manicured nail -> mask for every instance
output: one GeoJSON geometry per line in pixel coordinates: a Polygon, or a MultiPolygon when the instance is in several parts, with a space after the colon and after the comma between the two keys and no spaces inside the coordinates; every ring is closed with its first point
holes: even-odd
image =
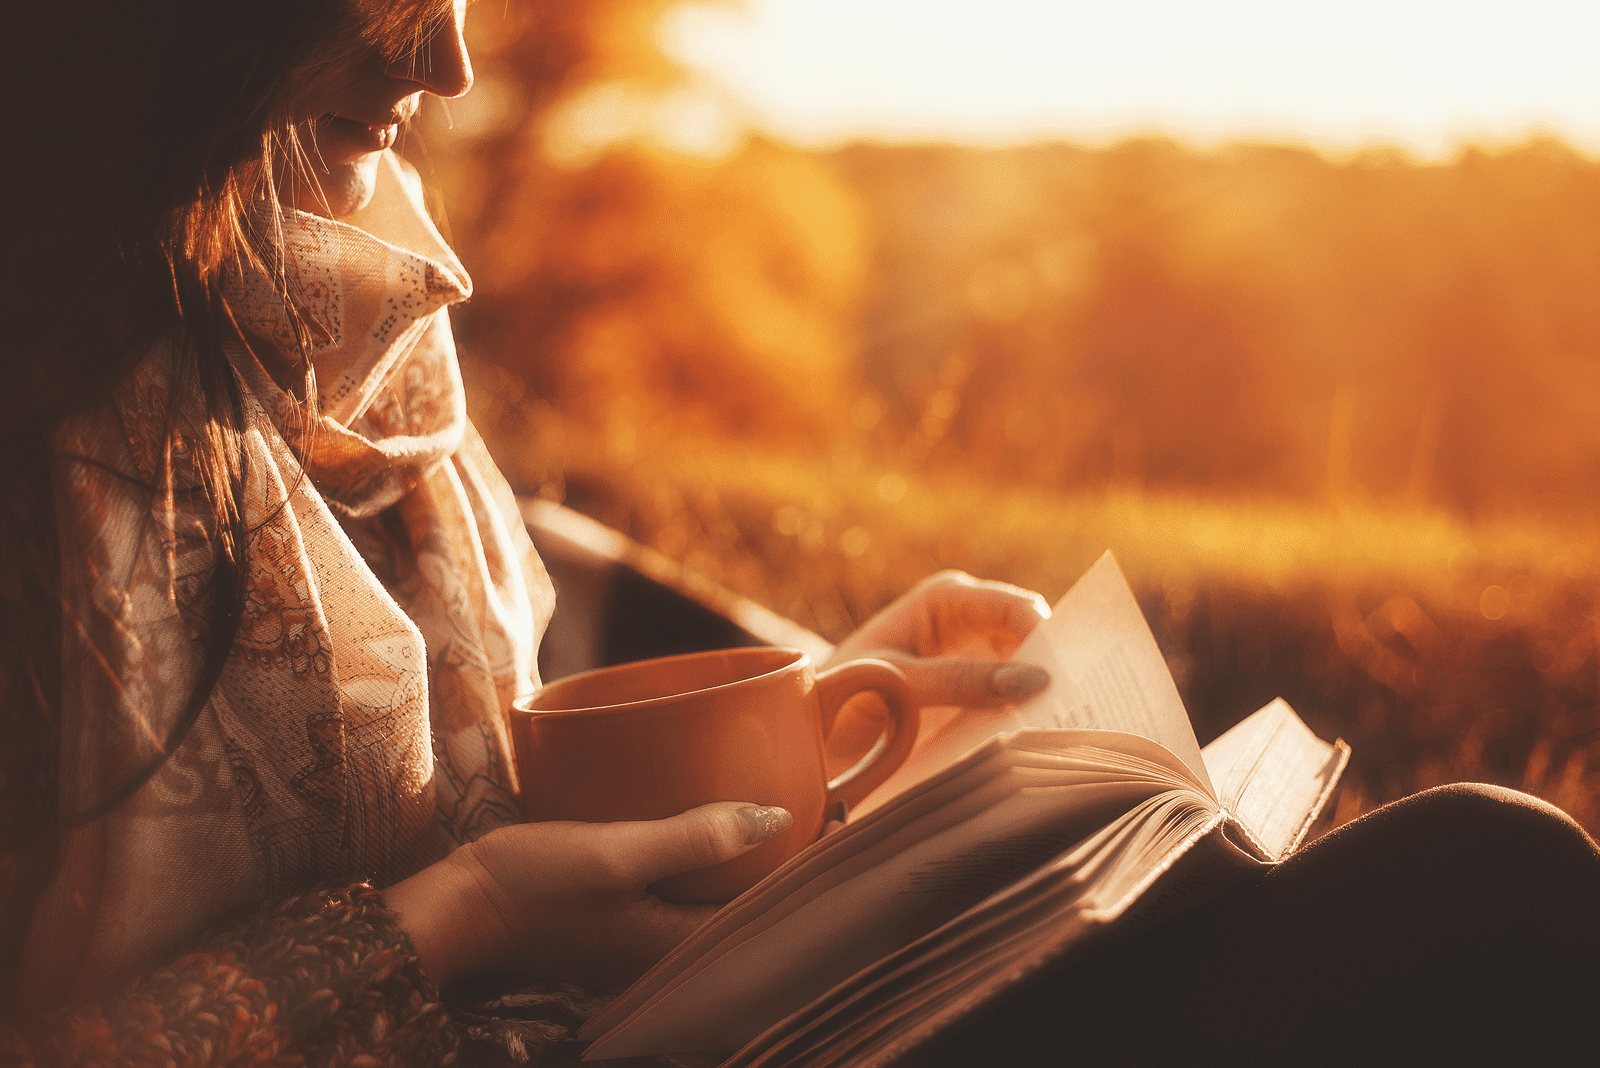
{"type": "Polygon", "coordinates": [[[1048,673],[1039,667],[1026,664],[1012,663],[998,666],[991,674],[991,689],[998,696],[1013,698],[1027,697],[1039,693],[1047,687],[1050,681],[1048,673]]]}
{"type": "Polygon", "coordinates": [[[790,827],[794,820],[789,811],[781,807],[752,805],[739,809],[737,813],[745,833],[744,845],[753,845],[767,840],[790,827]]]}

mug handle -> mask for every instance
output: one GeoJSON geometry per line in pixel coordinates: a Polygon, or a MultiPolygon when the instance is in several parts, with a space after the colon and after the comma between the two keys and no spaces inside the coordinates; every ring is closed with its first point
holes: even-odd
{"type": "Polygon", "coordinates": [[[847,807],[854,807],[898,769],[909,755],[918,735],[920,724],[920,708],[914,700],[906,677],[897,667],[884,660],[865,658],[846,662],[821,672],[815,677],[825,737],[830,732],[842,704],[859,692],[872,690],[882,697],[890,712],[887,734],[854,766],[827,783],[827,811],[832,812],[841,800],[847,807]]]}

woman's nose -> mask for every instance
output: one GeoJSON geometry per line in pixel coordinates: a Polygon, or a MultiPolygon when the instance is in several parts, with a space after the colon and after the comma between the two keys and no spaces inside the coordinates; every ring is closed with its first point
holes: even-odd
{"type": "Polygon", "coordinates": [[[389,64],[384,72],[392,79],[412,82],[429,92],[442,98],[454,98],[465,94],[473,85],[473,71],[464,36],[465,0],[455,0],[449,11],[415,52],[389,64]]]}

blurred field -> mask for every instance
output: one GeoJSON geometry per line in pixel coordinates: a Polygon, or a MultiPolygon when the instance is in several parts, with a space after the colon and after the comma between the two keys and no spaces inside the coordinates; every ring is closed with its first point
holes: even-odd
{"type": "Polygon", "coordinates": [[[435,131],[411,151],[448,206],[453,236],[479,287],[458,323],[478,423],[518,487],[569,503],[834,639],[928,571],[951,565],[1059,595],[1104,548],[1114,549],[1141,597],[1204,742],[1273,696],[1284,695],[1319,733],[1354,746],[1340,819],[1435,783],[1474,778],[1531,790],[1600,831],[1597,486],[1600,450],[1600,166],[1551,141],[1426,167],[1385,151],[1337,161],[1300,148],[1243,145],[1208,154],[1146,140],[1095,152],[1060,144],[1004,151],[862,145],[819,156],[755,138],[697,155],[658,133],[684,86],[653,48],[650,19],[671,4],[606,0],[587,6],[525,5],[479,23],[481,88],[458,104],[454,132],[435,131]]]}
{"type": "MultiPolygon", "coordinates": [[[[1239,504],[1131,490],[1063,496],[951,478],[911,478],[870,467],[842,475],[832,460],[709,446],[638,458],[622,468],[573,464],[565,473],[565,500],[725,585],[836,639],[928,572],[950,566],[1027,585],[1055,599],[1106,548],[1118,554],[1163,648],[1203,743],[1276,695],[1285,697],[1322,736],[1345,738],[1355,748],[1338,814],[1340,823],[1388,800],[1446,781],[1491,781],[1527,790],[1559,804],[1592,830],[1600,829],[1600,771],[1590,760],[1599,737],[1595,531],[1518,522],[1467,526],[1443,514],[1239,504]]],[[[534,434],[500,450],[512,478],[549,462],[534,434]]]]}

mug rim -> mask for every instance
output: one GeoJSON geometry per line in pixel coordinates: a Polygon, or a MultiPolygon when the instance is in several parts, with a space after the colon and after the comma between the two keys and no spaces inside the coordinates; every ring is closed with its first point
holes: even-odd
{"type": "Polygon", "coordinates": [[[561,717],[646,709],[684,698],[757,682],[777,674],[809,665],[812,658],[807,650],[787,646],[738,646],[725,649],[701,650],[616,664],[568,675],[550,682],[531,694],[513,701],[512,711],[540,717],[561,717]],[[568,708],[544,709],[531,707],[547,689],[570,682],[587,681],[638,669],[645,665],[662,665],[699,658],[714,654],[741,656],[769,655],[774,653],[790,654],[784,662],[766,671],[717,684],[639,700],[568,708]]]}

